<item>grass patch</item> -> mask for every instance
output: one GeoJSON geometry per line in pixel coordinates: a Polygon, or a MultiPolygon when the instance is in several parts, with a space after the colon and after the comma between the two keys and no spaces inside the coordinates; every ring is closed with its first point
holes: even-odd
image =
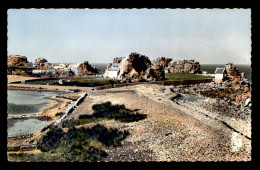
{"type": "Polygon", "coordinates": [[[7,151],[9,152],[10,151],[19,151],[20,149],[20,147],[19,146],[15,146],[13,147],[7,147],[7,151]]]}
{"type": "Polygon", "coordinates": [[[75,79],[68,82],[67,81],[62,85],[59,84],[58,80],[52,80],[42,81],[28,82],[27,84],[45,85],[52,85],[69,86],[87,87],[108,86],[111,86],[118,83],[117,82],[117,81],[110,79],[85,79],[79,78],[81,79],[75,79]]]}
{"type": "Polygon", "coordinates": [[[28,68],[20,66],[21,67],[17,66],[8,66],[7,71],[21,71],[28,72],[32,71],[32,68],[28,68]]]}
{"type": "Polygon", "coordinates": [[[90,87],[103,86],[110,85],[112,86],[113,84],[117,84],[117,81],[109,79],[77,79],[75,80],[70,82],[70,84],[75,85],[81,87],[81,86],[86,87],[90,87]]]}
{"type": "Polygon", "coordinates": [[[93,112],[94,110],[93,114],[89,115],[80,115],[78,120],[76,120],[75,125],[80,125],[89,123],[93,122],[97,122],[102,120],[111,119],[117,120],[121,122],[132,122],[141,120],[147,117],[146,115],[137,113],[133,113],[136,111],[132,110],[126,109],[124,105],[112,105],[111,102],[105,102],[107,103],[97,104],[92,106],[93,112]]]}
{"type": "Polygon", "coordinates": [[[165,75],[166,81],[176,81],[191,80],[202,80],[212,78],[212,76],[205,76],[193,74],[187,73],[166,73],[165,75]]]}

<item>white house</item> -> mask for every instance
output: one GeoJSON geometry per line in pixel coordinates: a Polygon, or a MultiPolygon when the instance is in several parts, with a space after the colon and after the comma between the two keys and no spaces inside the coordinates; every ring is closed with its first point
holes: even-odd
{"type": "Polygon", "coordinates": [[[165,73],[169,73],[169,68],[167,67],[165,67],[164,71],[165,73]]]}
{"type": "Polygon", "coordinates": [[[121,64],[117,63],[113,63],[110,67],[110,68],[106,70],[107,74],[106,72],[106,77],[111,78],[117,78],[118,71],[119,69],[119,65],[121,64]]]}
{"type": "Polygon", "coordinates": [[[215,71],[215,81],[214,79],[215,83],[221,83],[222,82],[225,77],[226,79],[227,73],[227,72],[225,68],[219,68],[217,67],[215,71]]]}

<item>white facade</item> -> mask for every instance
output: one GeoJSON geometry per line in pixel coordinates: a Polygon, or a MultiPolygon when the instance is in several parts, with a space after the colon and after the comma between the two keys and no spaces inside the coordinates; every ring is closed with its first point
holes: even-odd
{"type": "Polygon", "coordinates": [[[108,70],[107,77],[112,78],[117,78],[117,72],[119,71],[109,71],[108,70]]]}
{"type": "Polygon", "coordinates": [[[223,81],[224,75],[225,74],[215,74],[215,83],[219,83],[223,81]]]}
{"type": "Polygon", "coordinates": [[[120,64],[118,63],[114,63],[109,67],[111,68],[106,69],[105,74],[104,72],[104,77],[113,78],[117,78],[119,67],[120,64]]]}
{"type": "Polygon", "coordinates": [[[226,69],[224,68],[216,68],[215,75],[215,77],[214,82],[217,83],[221,83],[226,76],[227,76],[226,69]]]}

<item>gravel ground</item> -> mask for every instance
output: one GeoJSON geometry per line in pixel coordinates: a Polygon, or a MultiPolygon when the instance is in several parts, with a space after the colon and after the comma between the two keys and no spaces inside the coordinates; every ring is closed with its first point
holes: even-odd
{"type": "MultiPolygon", "coordinates": [[[[66,119],[77,118],[79,115],[92,113],[91,105],[103,103],[109,101],[113,104],[124,104],[127,109],[135,110],[139,113],[148,115],[145,119],[129,123],[122,123],[112,120],[100,122],[108,127],[117,128],[121,130],[128,130],[131,134],[122,142],[122,146],[108,152],[108,156],[100,161],[251,161],[251,140],[243,136],[238,132],[234,131],[226,126],[220,121],[200,113],[187,107],[181,106],[175,103],[170,99],[173,95],[169,88],[153,84],[141,84],[133,86],[89,92],[88,95],[81,105],[74,110],[66,119]]],[[[239,122],[242,124],[245,122],[239,122]]]]}

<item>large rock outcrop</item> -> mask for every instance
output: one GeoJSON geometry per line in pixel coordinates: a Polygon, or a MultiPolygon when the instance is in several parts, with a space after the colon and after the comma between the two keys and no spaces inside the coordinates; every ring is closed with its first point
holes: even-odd
{"type": "Polygon", "coordinates": [[[79,69],[77,70],[83,74],[97,74],[98,72],[98,70],[94,67],[91,66],[88,62],[89,61],[85,61],[79,65],[77,69],[79,69]]]}
{"type": "Polygon", "coordinates": [[[158,67],[162,67],[164,70],[172,60],[172,58],[171,58],[160,57],[158,58],[154,61],[153,65],[156,65],[158,67]]]}
{"type": "Polygon", "coordinates": [[[8,56],[8,66],[27,66],[28,60],[27,62],[27,57],[18,55],[10,55],[12,56],[8,56]]]}
{"type": "Polygon", "coordinates": [[[147,56],[136,53],[131,53],[130,55],[122,59],[122,61],[120,63],[120,67],[119,67],[117,79],[121,80],[121,82],[134,82],[145,81],[160,80],[164,79],[164,69],[163,71],[162,67],[154,66],[152,68],[151,63],[151,62],[149,58],[147,56]]]}
{"type": "Polygon", "coordinates": [[[233,65],[232,63],[228,63],[227,65],[226,63],[227,78],[233,81],[233,83],[236,83],[241,80],[243,74],[241,74],[237,68],[233,66],[233,65]]]}
{"type": "Polygon", "coordinates": [[[52,68],[52,65],[44,58],[39,58],[35,60],[35,66],[37,70],[48,70],[52,68]]]}
{"type": "Polygon", "coordinates": [[[176,61],[173,61],[169,62],[168,67],[168,72],[171,73],[196,73],[200,72],[200,66],[199,62],[197,62],[194,60],[180,60],[176,61]]]}

